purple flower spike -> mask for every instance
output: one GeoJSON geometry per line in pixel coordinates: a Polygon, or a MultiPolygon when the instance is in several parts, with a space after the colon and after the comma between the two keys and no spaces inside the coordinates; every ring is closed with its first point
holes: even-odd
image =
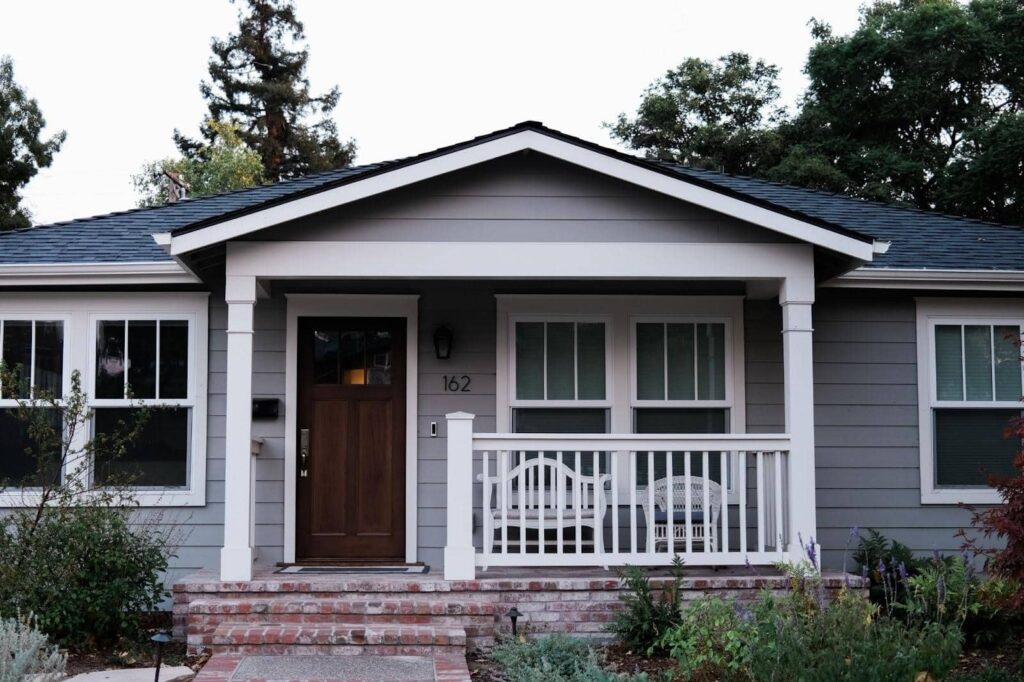
{"type": "Polygon", "coordinates": [[[859,538],[860,534],[860,530],[859,526],[853,526],[850,530],[850,537],[851,539],[855,538],[859,538]]]}
{"type": "Polygon", "coordinates": [[[901,561],[898,565],[898,573],[901,580],[905,582],[909,577],[907,569],[905,563],[901,561]]]}
{"type": "Polygon", "coordinates": [[[815,542],[811,536],[810,541],[806,547],[806,552],[809,560],[813,567],[817,570],[818,565],[815,542]]]}
{"type": "Polygon", "coordinates": [[[937,595],[939,603],[944,603],[946,594],[946,586],[944,578],[940,575],[937,582],[937,595]]]}

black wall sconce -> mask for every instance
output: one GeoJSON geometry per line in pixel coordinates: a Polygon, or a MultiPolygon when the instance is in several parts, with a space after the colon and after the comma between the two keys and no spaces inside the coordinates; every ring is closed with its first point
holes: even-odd
{"type": "Polygon", "coordinates": [[[523,616],[522,612],[520,612],[514,605],[506,615],[510,619],[512,627],[512,633],[514,638],[518,636],[517,629],[517,623],[519,618],[523,616]]]}
{"type": "Polygon", "coordinates": [[[449,327],[442,325],[436,328],[433,336],[436,358],[442,360],[450,359],[453,342],[453,333],[449,327]]]}

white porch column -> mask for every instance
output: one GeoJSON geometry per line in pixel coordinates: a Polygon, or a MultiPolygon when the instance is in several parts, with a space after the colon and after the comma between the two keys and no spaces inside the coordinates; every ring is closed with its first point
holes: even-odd
{"type": "Polygon", "coordinates": [[[814,419],[812,306],[815,294],[814,278],[802,277],[787,277],[780,287],[779,298],[783,316],[782,324],[785,392],[785,427],[791,438],[791,450],[788,460],[788,510],[788,550],[792,560],[797,561],[805,557],[799,538],[806,544],[817,541],[814,419]]]}
{"type": "Polygon", "coordinates": [[[446,503],[447,529],[444,553],[444,576],[446,580],[475,580],[475,552],[472,536],[473,488],[473,458],[472,443],[474,415],[462,412],[447,414],[447,490],[446,503]]]}
{"type": "Polygon", "coordinates": [[[247,581],[252,579],[253,553],[251,543],[252,519],[251,478],[252,474],[251,433],[253,315],[256,298],[256,279],[250,276],[227,276],[225,297],[228,307],[227,346],[227,382],[225,468],[224,545],[221,551],[220,579],[227,581],[247,581]]]}

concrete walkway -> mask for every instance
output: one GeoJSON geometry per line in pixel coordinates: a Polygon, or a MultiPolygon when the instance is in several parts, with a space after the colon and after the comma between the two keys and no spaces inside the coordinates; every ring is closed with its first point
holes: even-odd
{"type": "MultiPolygon", "coordinates": [[[[153,666],[146,668],[136,668],[99,671],[81,674],[68,678],[67,682],[153,682],[156,670],[153,666]]],[[[184,678],[191,678],[194,673],[190,668],[183,666],[161,666],[160,682],[170,682],[184,678]]]]}
{"type": "Polygon", "coordinates": [[[461,656],[378,656],[366,654],[358,655],[245,655],[215,654],[195,678],[195,682],[325,682],[469,682],[471,678],[465,658],[461,656]]]}

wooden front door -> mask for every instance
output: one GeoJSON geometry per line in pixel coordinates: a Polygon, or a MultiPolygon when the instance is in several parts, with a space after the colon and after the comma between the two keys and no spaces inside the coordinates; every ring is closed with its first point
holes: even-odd
{"type": "Polygon", "coordinates": [[[405,495],[406,343],[404,318],[300,318],[298,329],[298,393],[297,474],[296,559],[405,561],[405,495]]]}

